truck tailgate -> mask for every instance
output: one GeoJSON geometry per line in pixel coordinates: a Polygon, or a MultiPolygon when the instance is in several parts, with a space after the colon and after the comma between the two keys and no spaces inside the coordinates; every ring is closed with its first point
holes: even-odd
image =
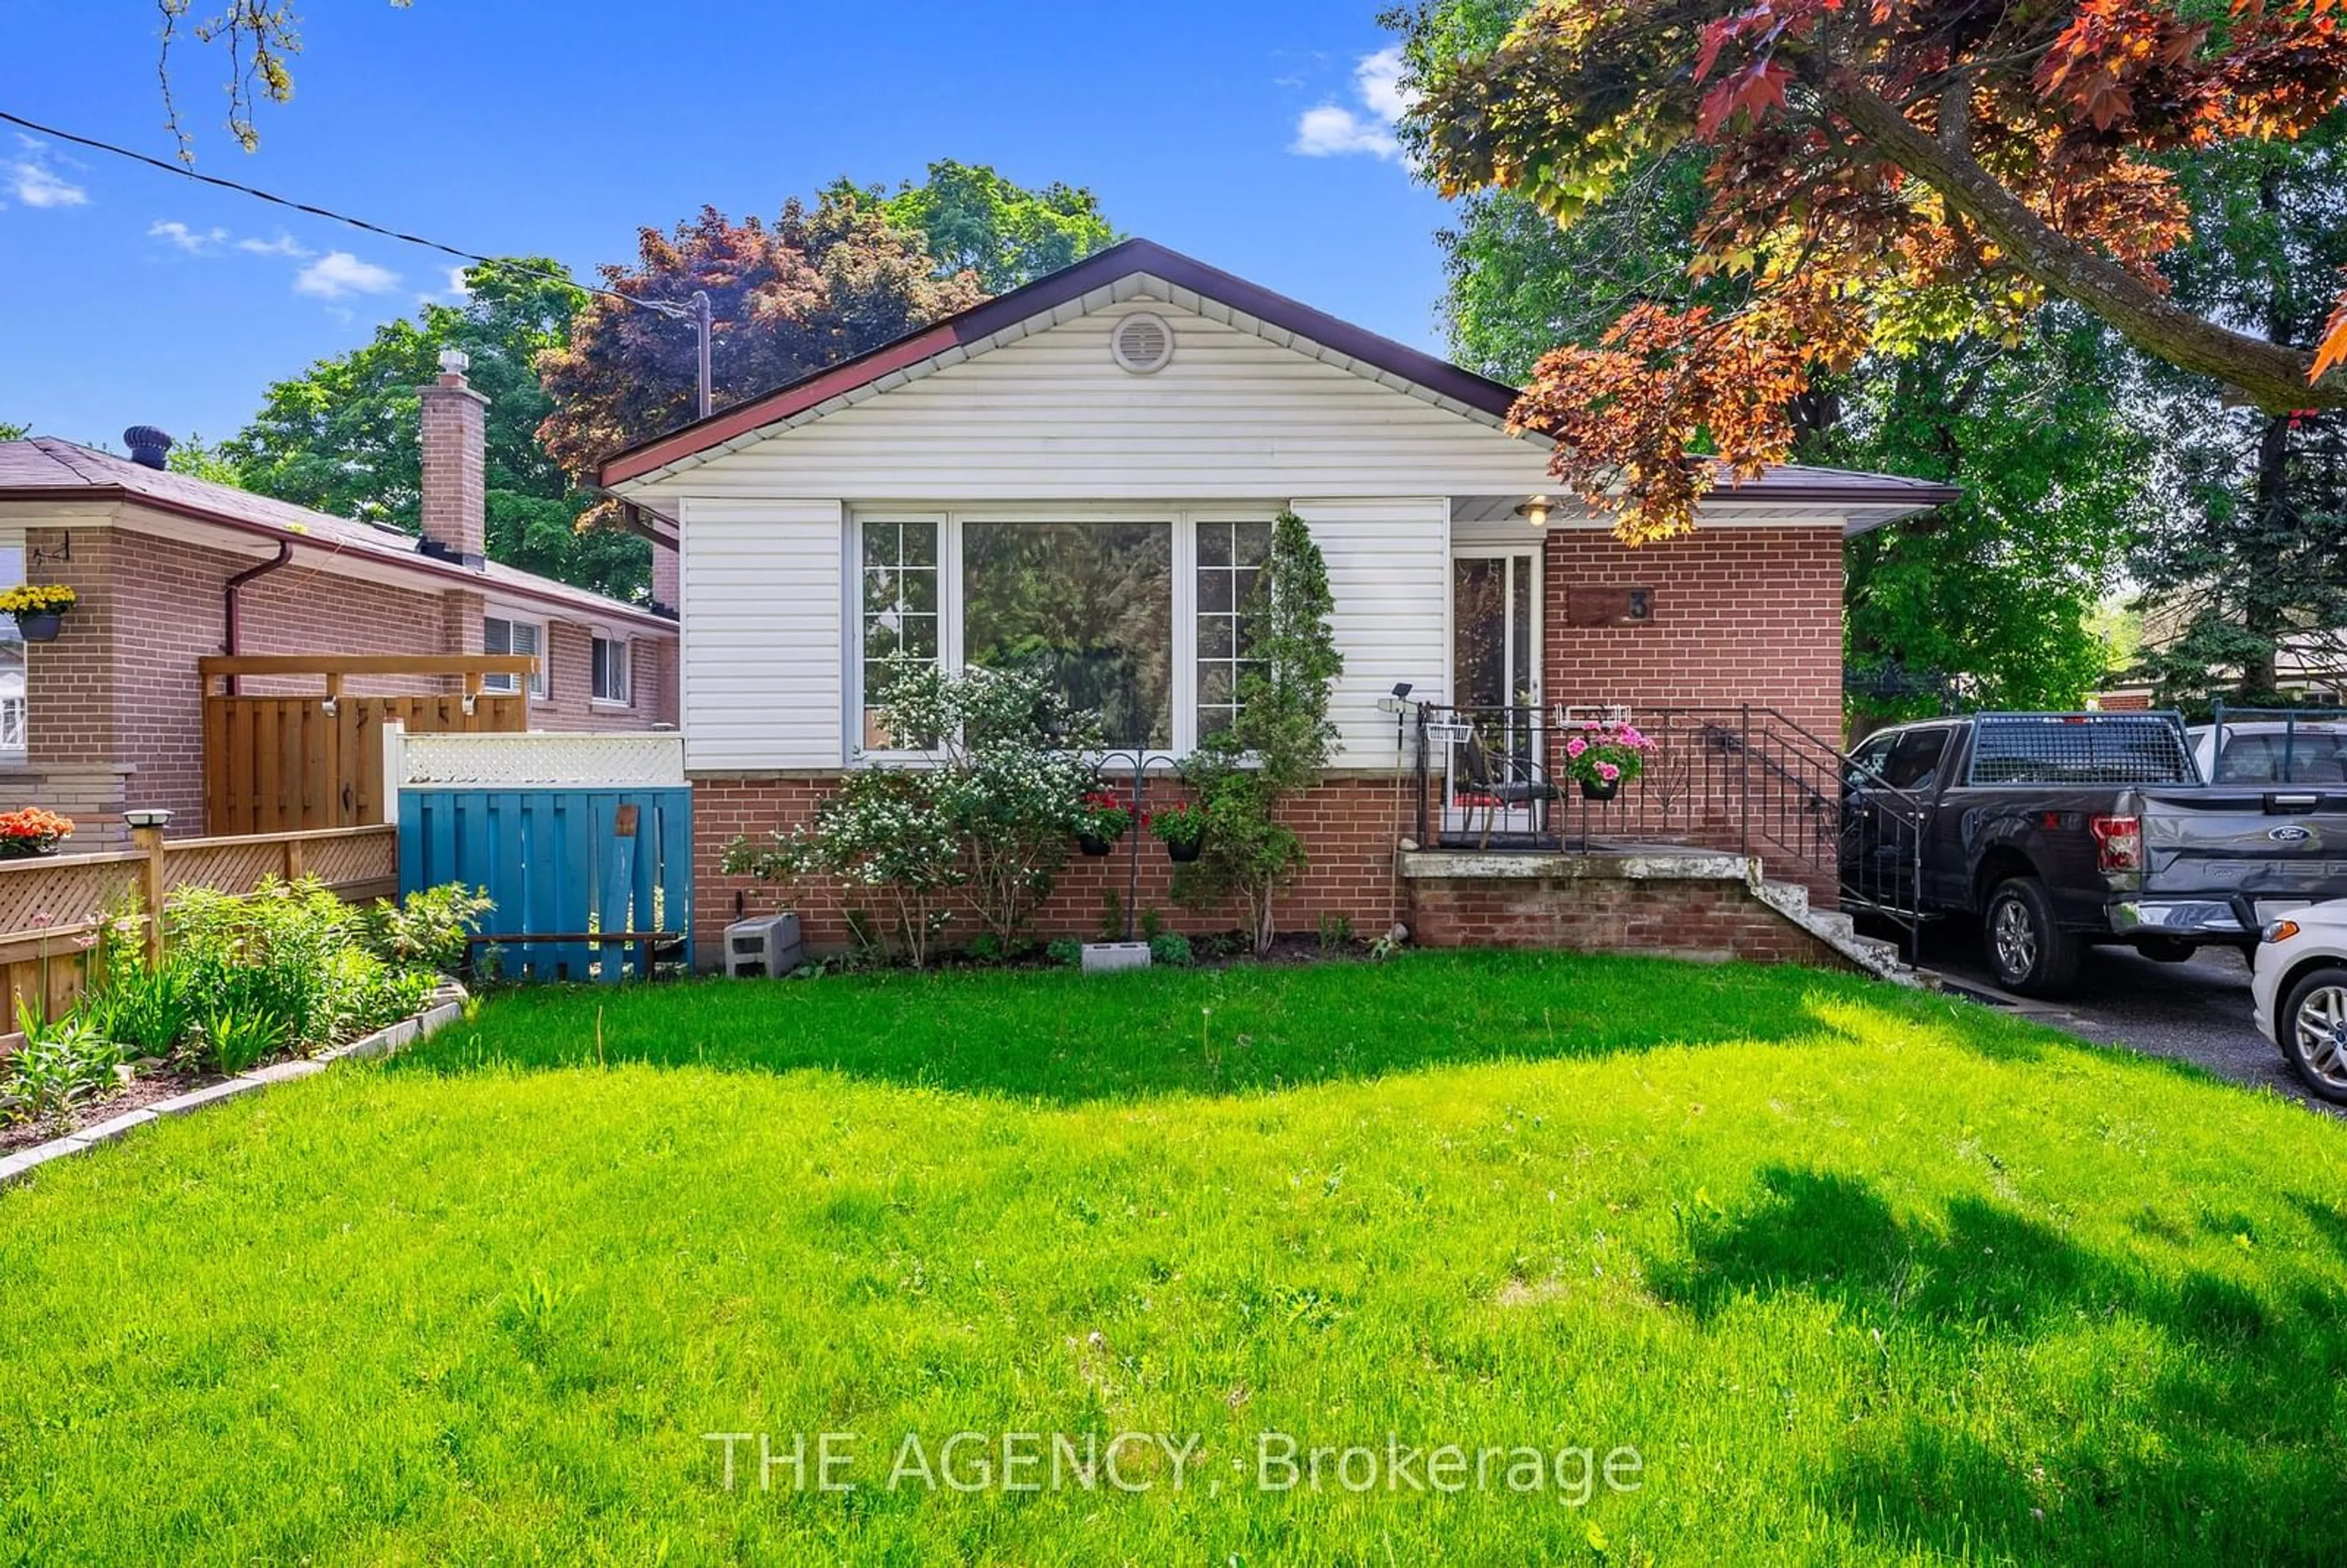
{"type": "Polygon", "coordinates": [[[2229,897],[2246,894],[2262,917],[2270,905],[2286,907],[2347,896],[2347,790],[2219,785],[2195,789],[2147,788],[2139,794],[2146,861],[2142,892],[2148,895],[2229,897]]]}

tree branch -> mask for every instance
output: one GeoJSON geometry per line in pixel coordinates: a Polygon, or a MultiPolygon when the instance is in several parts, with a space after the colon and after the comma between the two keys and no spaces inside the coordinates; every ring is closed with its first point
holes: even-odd
{"type": "Polygon", "coordinates": [[[1904,170],[1929,185],[1994,241],[2016,268],[2046,289],[2096,313],[2148,354],[2239,389],[2268,412],[2347,405],[2347,367],[2338,367],[2310,385],[2312,355],[2227,329],[2175,305],[2122,267],[2052,228],[1973,159],[1967,148],[1928,134],[1860,81],[1853,70],[1803,54],[1793,58],[1796,71],[1827,106],[1904,170]]]}

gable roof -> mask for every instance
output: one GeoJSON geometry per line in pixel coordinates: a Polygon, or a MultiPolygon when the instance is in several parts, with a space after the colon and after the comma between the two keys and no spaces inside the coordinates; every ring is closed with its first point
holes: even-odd
{"type": "MultiPolygon", "coordinates": [[[[1504,425],[1520,390],[1358,326],[1146,240],[1134,239],[849,360],[613,454],[600,466],[599,483],[607,487],[629,484],[744,443],[773,425],[818,417],[834,400],[850,400],[980,353],[1039,323],[1066,320],[1130,290],[1133,280],[1153,279],[1180,305],[1191,295],[1204,314],[1252,328],[1270,339],[1385,384],[1399,386],[1462,415],[1495,427],[1504,425]]],[[[1963,493],[1953,487],[1890,476],[1786,465],[1732,489],[1738,498],[1867,508],[1880,522],[1954,499],[1963,493]]]]}
{"type": "Polygon", "coordinates": [[[600,619],[674,630],[674,623],[641,607],[490,560],[478,570],[421,553],[419,538],[399,528],[347,518],[185,475],[149,467],[122,456],[46,436],[0,443],[0,501],[125,500],[195,520],[408,573],[421,573],[456,586],[494,589],[498,594],[600,619]]]}

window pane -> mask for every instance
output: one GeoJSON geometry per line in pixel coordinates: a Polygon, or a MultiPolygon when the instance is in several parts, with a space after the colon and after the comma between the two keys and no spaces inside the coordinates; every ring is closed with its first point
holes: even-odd
{"type": "Polygon", "coordinates": [[[1236,564],[1243,566],[1260,566],[1268,559],[1274,526],[1267,522],[1250,522],[1235,525],[1234,559],[1236,564]]]}
{"type": "Polygon", "coordinates": [[[970,522],[962,528],[965,655],[969,665],[1027,671],[1046,680],[1079,711],[1097,713],[1113,745],[1172,745],[1171,675],[1172,646],[1171,524],[1163,523],[1030,523],[970,522]]]}
{"type": "Polygon", "coordinates": [[[1235,525],[1211,522],[1198,524],[1198,564],[1202,567],[1225,567],[1231,564],[1232,539],[1235,525]]]}

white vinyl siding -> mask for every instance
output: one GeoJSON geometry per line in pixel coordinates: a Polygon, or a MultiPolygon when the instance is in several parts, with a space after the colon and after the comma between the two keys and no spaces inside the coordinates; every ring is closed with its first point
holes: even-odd
{"type": "Polygon", "coordinates": [[[1237,328],[1160,303],[1135,300],[1116,303],[895,385],[812,421],[745,439],[740,446],[641,487],[647,497],[758,496],[845,497],[862,502],[1203,501],[1281,496],[1494,495],[1553,489],[1545,442],[1511,437],[1497,428],[1237,328]],[[1173,362],[1151,375],[1133,375],[1113,364],[1108,346],[1114,322],[1137,310],[1163,314],[1176,334],[1173,362]]]}
{"type": "Polygon", "coordinates": [[[694,771],[836,768],[844,761],[843,511],[837,500],[693,498],[682,505],[681,565],[685,613],[682,640],[681,693],[688,768],[694,771]]]}
{"type": "Polygon", "coordinates": [[[1340,733],[1339,765],[1366,768],[1395,765],[1395,718],[1375,705],[1399,682],[1411,682],[1418,699],[1440,698],[1448,667],[1447,615],[1450,572],[1446,498],[1296,498],[1291,507],[1308,525],[1327,560],[1335,608],[1331,624],[1347,665],[1330,708],[1340,733]]]}

